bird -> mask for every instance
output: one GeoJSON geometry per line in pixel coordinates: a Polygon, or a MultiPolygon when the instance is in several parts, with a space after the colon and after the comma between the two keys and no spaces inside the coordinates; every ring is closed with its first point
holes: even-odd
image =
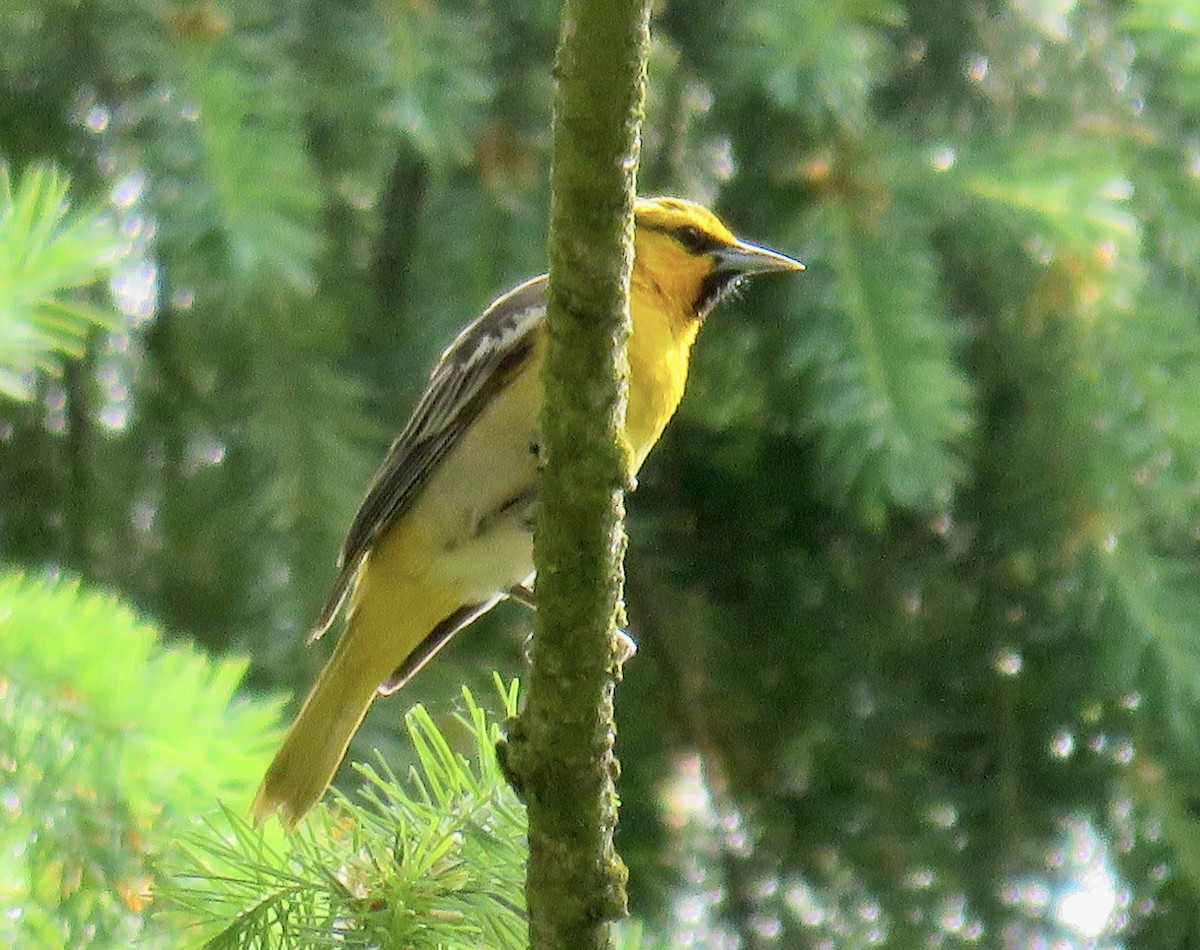
{"type": "MultiPolygon", "coordinates": [[[[344,630],[269,766],[250,810],[256,826],[276,812],[288,830],[323,796],[375,696],[399,690],[456,633],[507,597],[529,603],[534,575],[532,540],[542,459],[539,430],[541,399],[540,364],[548,278],[544,275],[524,282],[499,298],[455,338],[439,359],[410,417],[374,477],[344,540],[332,589],[310,637],[316,640],[344,613],[344,630]]],[[[634,202],[634,257],[630,283],[629,388],[624,431],[635,475],[675,412],[684,392],[691,349],[708,314],[749,274],[803,271],[804,264],[784,254],[740,240],[705,206],[676,197],[651,197],[634,202]]]]}

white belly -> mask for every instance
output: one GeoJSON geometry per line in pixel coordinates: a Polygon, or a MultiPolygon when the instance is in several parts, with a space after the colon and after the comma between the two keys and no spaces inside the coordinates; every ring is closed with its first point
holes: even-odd
{"type": "Polygon", "coordinates": [[[457,586],[467,602],[480,602],[529,579],[533,572],[531,517],[538,472],[538,374],[534,365],[491,402],[439,466],[411,511],[411,522],[442,546],[443,556],[438,559],[437,573],[457,586]]]}

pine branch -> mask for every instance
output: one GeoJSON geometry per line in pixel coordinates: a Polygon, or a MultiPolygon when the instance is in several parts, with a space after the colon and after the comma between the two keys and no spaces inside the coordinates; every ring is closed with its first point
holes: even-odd
{"type": "Polygon", "coordinates": [[[390,97],[386,112],[389,122],[404,133],[421,156],[436,169],[465,164],[477,158],[475,140],[495,93],[496,81],[489,68],[488,24],[477,9],[466,6],[461,12],[429,7],[398,5],[389,9],[385,25],[386,48],[381,59],[385,70],[381,80],[390,97]]]}
{"type": "Polygon", "coordinates": [[[0,168],[0,395],[23,401],[32,398],[35,372],[58,372],[62,358],[80,358],[88,335],[93,329],[114,327],[118,315],[67,293],[90,285],[110,273],[118,259],[116,234],[112,222],[95,211],[70,211],[68,200],[69,181],[52,166],[38,165],[27,168],[15,188],[7,165],[0,168]]]}
{"type": "MultiPolygon", "coordinates": [[[[1194,485],[1200,469],[1200,414],[1195,413],[1195,393],[1200,391],[1200,324],[1194,319],[1190,286],[1158,266],[1149,269],[1130,305],[1107,308],[1088,323],[1086,372],[1094,390],[1094,402],[1103,408],[1100,454],[1112,484],[1108,494],[1113,515],[1111,528],[1118,532],[1137,524],[1147,543],[1182,553],[1193,543],[1186,528],[1200,512],[1194,485]]],[[[1118,280],[1116,294],[1129,294],[1128,285],[1118,280]]]]}
{"type": "Polygon", "coordinates": [[[322,248],[322,214],[324,195],[307,149],[306,92],[295,62],[293,12],[260,0],[245,0],[234,13],[215,3],[198,3],[165,12],[152,3],[103,1],[90,8],[96,40],[117,80],[128,90],[125,103],[128,119],[118,139],[128,159],[156,173],[150,181],[150,208],[161,223],[157,252],[169,269],[172,286],[186,288],[202,299],[218,295],[238,303],[249,290],[282,286],[305,294],[316,286],[315,262],[322,248]]]}
{"type": "MultiPolygon", "coordinates": [[[[1106,642],[1112,679],[1129,690],[1140,690],[1147,698],[1148,714],[1170,729],[1154,738],[1163,749],[1175,744],[1180,748],[1195,749],[1200,731],[1192,711],[1200,704],[1200,632],[1195,625],[1195,605],[1200,599],[1200,582],[1192,565],[1181,559],[1151,554],[1133,537],[1111,538],[1084,561],[1083,568],[1094,580],[1081,586],[1093,601],[1082,605],[1095,628],[1106,642]]],[[[1200,888],[1200,875],[1196,877],[1193,885],[1200,888]]]]}
{"type": "Polygon", "coordinates": [[[252,36],[235,35],[216,41],[188,42],[177,52],[188,92],[196,101],[201,161],[211,190],[211,202],[206,209],[225,244],[235,274],[247,282],[267,287],[277,278],[297,291],[311,292],[315,286],[314,262],[321,248],[320,217],[322,193],[307,154],[299,79],[277,56],[262,64],[252,36]]]}
{"type": "MultiPolygon", "coordinates": [[[[500,731],[464,688],[464,712],[455,718],[474,742],[474,762],[462,758],[420,705],[406,714],[405,725],[419,764],[409,778],[410,793],[381,760],[379,770],[359,767],[367,782],[359,803],[339,796],[335,807],[319,806],[282,848],[266,840],[233,811],[188,837],[172,860],[173,881],[161,894],[171,912],[163,920],[178,934],[185,927],[187,944],[207,948],[334,948],[384,946],[426,950],[450,947],[520,948],[524,945],[525,927],[521,895],[521,869],[526,856],[524,812],[497,765],[493,749],[500,731]]],[[[507,688],[497,682],[508,715],[516,712],[516,683],[507,688]]]]}
{"type": "Polygon", "coordinates": [[[1128,34],[1142,55],[1141,69],[1150,80],[1150,92],[1163,108],[1163,114],[1193,119],[1200,116],[1200,59],[1196,56],[1200,43],[1200,11],[1194,2],[1175,2],[1171,0],[1139,0],[1122,9],[1119,21],[1121,29],[1128,34]]]}
{"type": "Polygon", "coordinates": [[[1085,261],[1103,264],[1096,256],[1097,248],[1109,248],[1108,255],[1118,257],[1136,252],[1140,226],[1128,205],[1133,188],[1109,137],[1049,136],[1031,133],[1022,141],[1006,140],[1002,147],[991,141],[969,141],[954,149],[936,149],[922,164],[910,158],[905,164],[911,169],[921,169],[928,175],[922,183],[927,201],[936,195],[943,204],[956,193],[965,214],[985,213],[1038,258],[1069,251],[1085,261]]]}
{"type": "Polygon", "coordinates": [[[246,801],[270,752],[277,704],[232,700],[247,664],[236,659],[213,663],[190,649],[160,647],[157,631],[109,595],[87,591],[74,581],[39,581],[10,573],[0,577],[0,749],[12,765],[6,774],[7,817],[0,831],[0,851],[8,856],[0,881],[6,905],[16,910],[0,919],[0,943],[9,946],[42,945],[51,933],[65,946],[97,941],[110,945],[162,945],[137,939],[161,872],[156,861],[179,830],[213,809],[218,796],[246,801]]]}
{"type": "Polygon", "coordinates": [[[825,288],[824,306],[833,313],[801,325],[803,365],[810,375],[812,390],[805,421],[818,431],[825,489],[841,503],[851,503],[870,524],[881,524],[890,504],[932,511],[946,506],[961,475],[960,443],[970,426],[969,388],[956,360],[956,340],[936,285],[932,250],[906,208],[872,222],[859,221],[848,205],[831,199],[819,212],[819,221],[829,238],[827,260],[833,283],[825,288]]]}
{"type": "Polygon", "coordinates": [[[891,0],[858,0],[833,4],[816,0],[768,0],[751,5],[732,25],[730,41],[716,46],[727,80],[765,91],[783,109],[803,116],[813,123],[829,122],[861,133],[871,123],[870,98],[877,78],[890,56],[883,28],[896,28],[904,20],[903,9],[891,0]],[[777,64],[764,83],[762,64],[764,60],[777,64]]]}

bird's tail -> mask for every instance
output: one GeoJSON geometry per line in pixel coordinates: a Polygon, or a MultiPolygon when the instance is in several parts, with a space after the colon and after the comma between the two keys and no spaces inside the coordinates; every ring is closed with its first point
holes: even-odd
{"type": "Polygon", "coordinates": [[[278,810],[284,827],[290,829],[321,797],[331,782],[351,740],[377,694],[377,687],[389,670],[380,673],[378,658],[363,650],[352,624],[344,631],[330,660],[319,676],[268,769],[252,805],[252,816],[256,826],[278,810]]]}
{"type": "Polygon", "coordinates": [[[252,817],[258,825],[277,810],[285,827],[290,829],[323,796],[344,756],[351,739],[364,718],[380,687],[420,646],[441,621],[454,613],[462,605],[455,589],[423,573],[413,573],[413,566],[427,563],[426,544],[419,535],[398,525],[362,562],[352,588],[346,626],[327,665],[323,669],[269,767],[252,806],[252,817]]]}

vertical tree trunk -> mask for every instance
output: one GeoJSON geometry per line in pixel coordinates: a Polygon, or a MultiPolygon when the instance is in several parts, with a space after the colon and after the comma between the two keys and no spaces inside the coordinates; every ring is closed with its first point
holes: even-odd
{"type": "Polygon", "coordinates": [[[625,870],[613,846],[616,813],[613,705],[615,637],[622,594],[624,491],[630,467],[622,438],[627,380],[628,291],[632,264],[632,216],[649,35],[648,0],[564,0],[558,56],[550,244],[550,277],[544,381],[543,439],[548,461],[543,476],[535,548],[538,611],[526,708],[511,735],[509,763],[528,804],[530,853],[527,887],[532,949],[585,950],[611,946],[610,922],[625,915],[625,870]]]}

